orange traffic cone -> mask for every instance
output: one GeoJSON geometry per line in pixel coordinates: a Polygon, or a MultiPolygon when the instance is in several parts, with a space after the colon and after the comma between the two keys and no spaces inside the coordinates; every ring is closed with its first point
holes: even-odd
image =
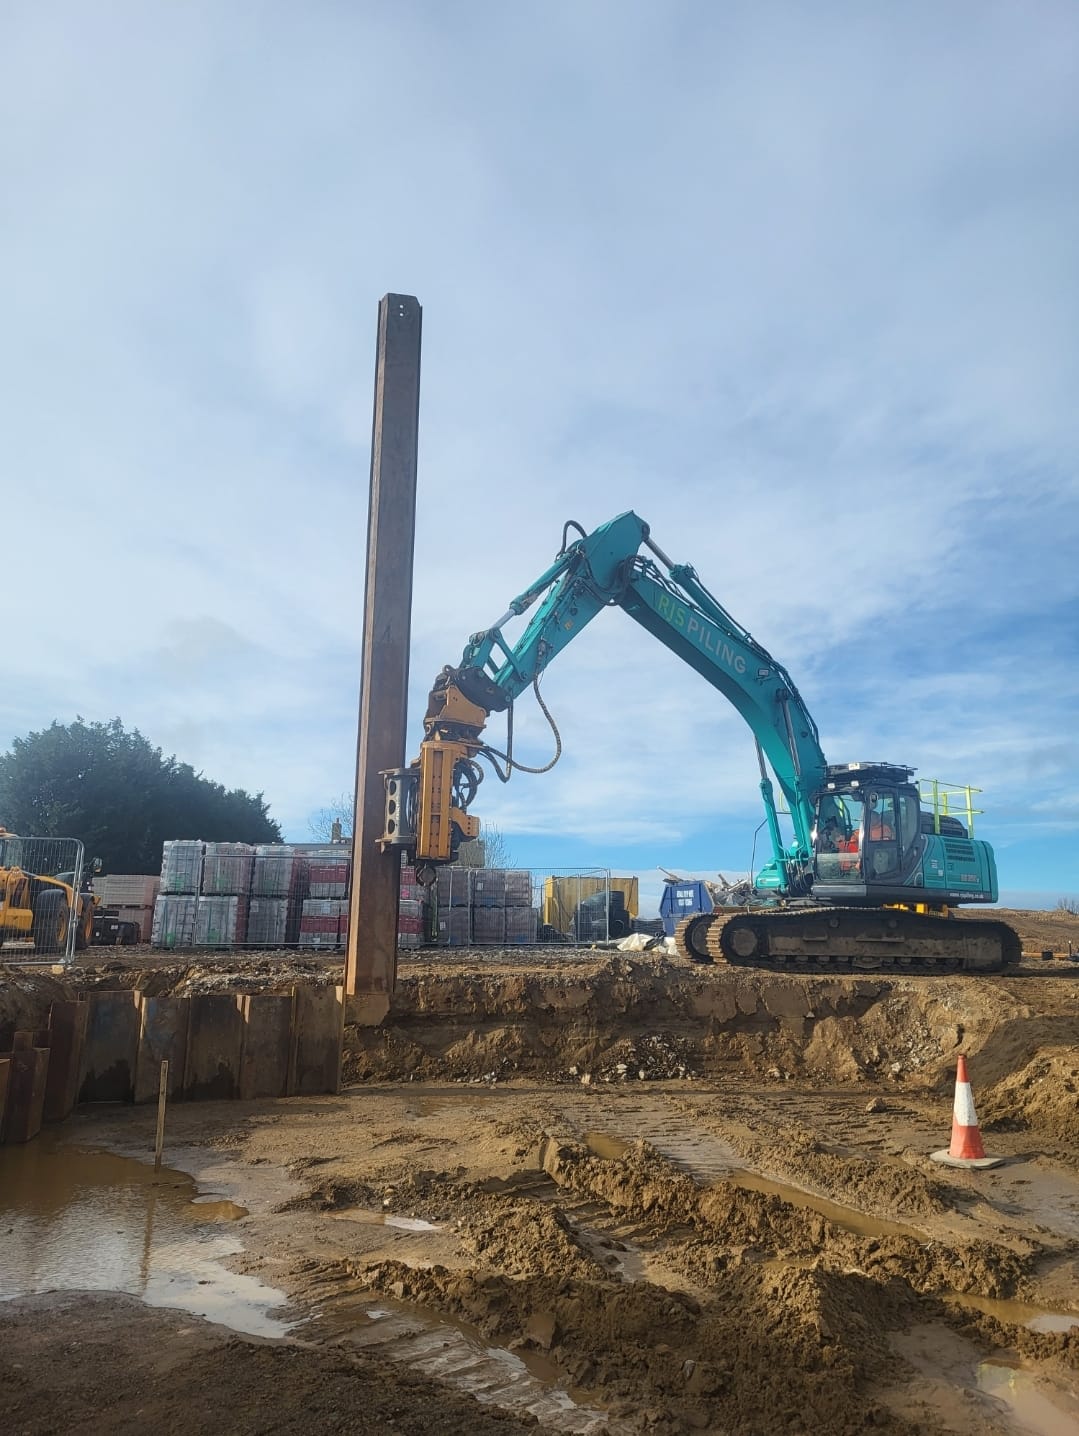
{"type": "Polygon", "coordinates": [[[976,1114],[964,1055],[960,1055],[958,1059],[953,1114],[952,1135],[949,1149],[931,1153],[931,1160],[949,1166],[961,1168],[990,1168],[1002,1164],[1003,1158],[986,1157],[976,1114]]]}

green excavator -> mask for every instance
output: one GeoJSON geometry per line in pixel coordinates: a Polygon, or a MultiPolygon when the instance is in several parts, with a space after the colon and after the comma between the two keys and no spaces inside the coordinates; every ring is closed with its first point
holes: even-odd
{"type": "Polygon", "coordinates": [[[513,758],[513,702],[531,686],[557,737],[557,730],[538,690],[543,669],[606,607],[618,607],[697,672],[737,709],[749,726],[755,743],[771,854],[740,903],[688,918],[675,933],[680,952],[693,961],[803,970],[1000,971],[1021,959],[1020,939],[1006,923],[988,919],[956,919],[956,905],[996,903],[999,894],[993,849],[938,800],[924,803],[911,766],[887,762],[828,763],[821,748],[817,727],[787,670],[730,616],[689,565],[673,563],[652,539],[647,522],[629,511],[592,531],[567,523],[555,561],[492,626],[471,636],[459,664],[441,670],[430,693],[419,755],[410,766],[387,773],[384,848],[404,850],[429,882],[437,865],[452,862],[460,843],[477,835],[479,820],[468,811],[482,780],[481,758],[506,782],[514,770],[532,771],[513,758]],[[481,735],[493,712],[507,712],[506,749],[495,749],[481,735]],[[516,644],[506,642],[502,627],[539,604],[516,644]],[[794,831],[791,840],[782,837],[777,785],[794,831]]]}

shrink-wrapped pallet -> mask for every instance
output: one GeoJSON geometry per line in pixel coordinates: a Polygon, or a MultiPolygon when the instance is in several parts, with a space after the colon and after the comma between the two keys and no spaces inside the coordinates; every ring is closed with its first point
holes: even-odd
{"type": "Polygon", "coordinates": [[[474,908],[497,908],[505,906],[505,874],[503,870],[479,868],[471,871],[471,903],[474,908]]]}
{"type": "Polygon", "coordinates": [[[289,901],[288,897],[252,897],[248,904],[246,944],[250,947],[278,947],[284,945],[288,940],[289,901]]]}
{"type": "Polygon", "coordinates": [[[534,945],[537,939],[537,912],[531,907],[513,907],[507,906],[504,910],[505,923],[504,938],[505,945],[534,945]]]}
{"type": "Polygon", "coordinates": [[[451,946],[469,946],[471,942],[471,910],[467,907],[440,908],[437,921],[437,940],[440,945],[451,946]]]}
{"type": "Polygon", "coordinates": [[[140,874],[113,874],[93,878],[93,894],[98,897],[102,905],[109,907],[152,908],[160,889],[160,877],[140,874]]]}
{"type": "Polygon", "coordinates": [[[218,842],[205,844],[201,891],[208,896],[245,896],[250,892],[254,857],[254,850],[250,845],[241,843],[218,842]]]}
{"type": "Polygon", "coordinates": [[[285,898],[296,895],[304,884],[303,880],[307,865],[290,846],[277,844],[273,845],[260,845],[255,848],[251,888],[252,896],[267,898],[285,898]]]}
{"type": "Polygon", "coordinates": [[[470,902],[471,874],[473,870],[451,866],[443,866],[438,869],[437,878],[437,901],[439,910],[463,907],[467,908],[470,902]]]}
{"type": "Polygon", "coordinates": [[[505,907],[473,907],[472,912],[472,929],[473,941],[476,946],[502,946],[505,935],[505,907]]]}
{"type": "Polygon", "coordinates": [[[507,869],[504,874],[505,905],[507,909],[514,908],[524,909],[533,906],[532,875],[530,870],[520,869],[507,869]]]}
{"type": "Polygon", "coordinates": [[[204,845],[201,840],[166,840],[163,845],[163,855],[160,885],[160,892],[167,894],[197,894],[200,890],[204,845]]]}
{"type": "Polygon", "coordinates": [[[303,901],[299,929],[299,945],[304,948],[319,949],[336,949],[341,947],[347,939],[348,915],[348,902],[342,899],[309,898],[303,901]]]}
{"type": "Polygon", "coordinates": [[[397,933],[397,947],[402,948],[418,948],[423,940],[423,904],[419,900],[402,897],[399,902],[397,933]]]}
{"type": "Polygon", "coordinates": [[[246,938],[247,897],[235,895],[204,895],[199,897],[196,916],[195,945],[199,947],[230,948],[243,944],[246,938]]]}
{"type": "Polygon", "coordinates": [[[154,946],[168,949],[194,946],[198,898],[194,895],[168,894],[162,893],[156,899],[153,916],[151,939],[154,946]]]}
{"type": "Polygon", "coordinates": [[[310,853],[307,860],[308,876],[308,891],[311,899],[344,899],[348,896],[351,864],[350,853],[323,852],[310,853]]]}

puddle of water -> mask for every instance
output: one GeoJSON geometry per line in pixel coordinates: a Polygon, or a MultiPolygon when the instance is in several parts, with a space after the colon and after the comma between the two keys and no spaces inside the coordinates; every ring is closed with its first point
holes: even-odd
{"type": "Polygon", "coordinates": [[[598,1131],[586,1131],[584,1135],[584,1141],[590,1151],[596,1156],[605,1160],[621,1160],[629,1149],[630,1143],[617,1137],[598,1131]]]}
{"type": "Polygon", "coordinates": [[[152,1165],[110,1153],[64,1145],[57,1133],[45,1133],[30,1144],[0,1148],[0,1300],[51,1290],[123,1291],[138,1296],[149,1304],[182,1309],[253,1335],[282,1336],[293,1326],[268,1314],[285,1300],[284,1294],[250,1277],[228,1271],[219,1259],[241,1252],[242,1243],[219,1227],[248,1214],[242,1206],[211,1196],[200,1202],[194,1180],[179,1171],[164,1169],[155,1177],[152,1165]]]}
{"type": "Polygon", "coordinates": [[[949,1293],[947,1300],[962,1307],[976,1310],[995,1317],[1003,1323],[1024,1326],[1034,1331],[1046,1333],[1064,1332],[1079,1325],[1079,1314],[1054,1311],[1033,1304],[1012,1300],[993,1299],[964,1293],[949,1293]]]}
{"type": "Polygon", "coordinates": [[[382,1225],[412,1232],[441,1232],[445,1227],[422,1219],[395,1215],[368,1209],[352,1209],[331,1214],[335,1220],[352,1221],[375,1225],[382,1225]]]}
{"type": "Polygon", "coordinates": [[[819,1196],[746,1170],[732,1170],[725,1179],[743,1189],[779,1197],[788,1204],[815,1212],[839,1227],[859,1235],[873,1237],[888,1236],[909,1238],[922,1242],[926,1235],[916,1229],[865,1214],[855,1209],[837,1204],[819,1196]]]}
{"type": "Polygon", "coordinates": [[[219,1222],[239,1220],[249,1214],[247,1209],[230,1200],[216,1197],[211,1195],[193,1197],[191,1204],[193,1220],[219,1222]]]}
{"type": "Polygon", "coordinates": [[[1079,1427],[1079,1400],[1055,1383],[1050,1384],[1029,1371],[1000,1359],[992,1359],[978,1364],[976,1375],[977,1389],[1005,1403],[1023,1431],[1036,1436],[1074,1436],[1079,1427]]]}
{"type": "Polygon", "coordinates": [[[444,1381],[484,1402],[532,1414],[543,1431],[580,1433],[617,1432],[623,1428],[599,1408],[589,1405],[585,1394],[566,1384],[557,1364],[535,1351],[514,1352],[490,1345],[476,1328],[455,1318],[406,1301],[345,1299],[330,1304],[314,1319],[317,1324],[366,1349],[372,1349],[431,1378],[444,1381]]]}

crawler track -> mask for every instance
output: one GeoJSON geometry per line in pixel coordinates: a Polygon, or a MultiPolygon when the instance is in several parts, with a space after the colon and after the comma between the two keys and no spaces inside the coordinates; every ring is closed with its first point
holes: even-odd
{"type": "Polygon", "coordinates": [[[828,972],[887,971],[903,973],[995,973],[1015,967],[1022,957],[1019,935],[1003,921],[959,920],[886,909],[822,908],[784,911],[744,910],[695,915],[679,924],[675,936],[680,954],[695,962],[721,962],[754,969],[828,972]]]}

